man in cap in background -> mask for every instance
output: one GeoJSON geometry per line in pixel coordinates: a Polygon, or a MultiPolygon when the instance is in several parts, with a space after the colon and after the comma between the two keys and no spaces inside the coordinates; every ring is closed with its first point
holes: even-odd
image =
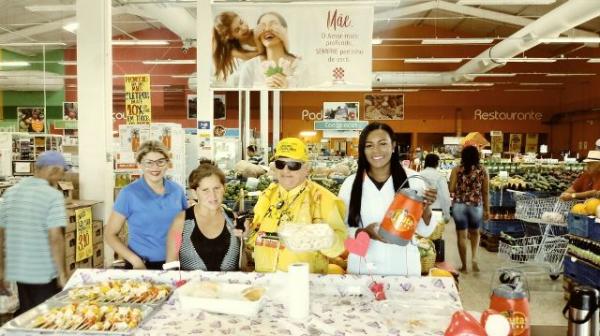
{"type": "Polygon", "coordinates": [[[5,274],[0,274],[0,286],[4,287],[4,281],[13,281],[17,283],[20,306],[17,315],[26,311],[36,306],[60,291],[66,282],[63,228],[66,224],[67,219],[63,194],[55,188],[56,183],[61,179],[68,167],[62,154],[55,151],[46,151],[39,156],[35,163],[35,171],[34,176],[23,179],[17,184],[6,191],[0,204],[0,229],[4,234],[5,240],[0,242],[0,247],[5,249],[5,274]]]}
{"type": "Polygon", "coordinates": [[[586,169],[573,183],[566,191],[561,194],[560,198],[564,201],[579,199],[583,200],[594,197],[600,198],[600,150],[590,150],[587,155],[587,158],[582,161],[586,163],[586,169]]]}
{"type": "Polygon", "coordinates": [[[270,185],[260,196],[254,210],[254,218],[245,240],[249,251],[253,254],[253,258],[256,271],[263,272],[288,271],[288,265],[299,262],[305,262],[309,264],[311,273],[328,273],[329,258],[335,258],[344,252],[344,241],[347,236],[347,229],[344,222],[345,206],[339,198],[323,187],[308,179],[310,167],[306,145],[298,138],[284,138],[277,144],[274,157],[275,173],[277,182],[270,185]],[[321,223],[329,225],[333,232],[333,245],[317,251],[296,252],[287,248],[278,235],[278,229],[287,223],[309,225],[313,223],[321,223]]]}

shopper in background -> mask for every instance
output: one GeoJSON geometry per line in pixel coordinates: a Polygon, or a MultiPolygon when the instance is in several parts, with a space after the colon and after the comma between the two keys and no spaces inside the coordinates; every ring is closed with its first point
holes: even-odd
{"type": "Polygon", "coordinates": [[[258,55],[255,47],[256,43],[254,37],[253,30],[249,28],[248,24],[235,12],[227,11],[216,15],[213,30],[213,61],[215,68],[215,76],[219,79],[225,81],[235,72],[237,60],[248,60],[258,55]]]}
{"type": "MultiPolygon", "coordinates": [[[[370,261],[375,260],[378,255],[390,260],[383,260],[385,264],[374,265],[373,271],[362,268],[365,272],[380,274],[389,274],[398,275],[403,274],[420,275],[420,259],[418,249],[414,243],[403,246],[385,243],[378,233],[378,228],[395,196],[396,191],[403,187],[423,190],[427,204],[422,218],[417,225],[417,232],[424,232],[431,219],[431,209],[430,204],[436,200],[436,189],[425,187],[423,181],[416,179],[412,179],[403,186],[409,175],[418,175],[413,170],[408,173],[400,164],[400,158],[393,140],[394,132],[388,124],[373,122],[366,126],[362,131],[359,138],[358,159],[358,168],[356,174],[348,176],[340,188],[339,195],[348,208],[347,222],[352,236],[361,231],[367,232],[372,239],[367,257],[370,261]]],[[[353,263],[351,258],[348,264],[348,272],[357,272],[361,267],[353,263]]]]}
{"type": "Polygon", "coordinates": [[[167,233],[175,217],[187,209],[188,205],[184,191],[178,184],[165,178],[165,174],[168,168],[170,160],[170,155],[166,147],[160,141],[147,141],[142,144],[136,155],[136,160],[142,171],[142,177],[130,184],[120,191],[105,229],[105,242],[126,260],[126,267],[137,269],[162,269],[165,259],[167,233]],[[128,226],[128,240],[127,245],[119,239],[118,235],[127,220],[128,226]]]}
{"type": "Polygon", "coordinates": [[[310,165],[308,161],[308,151],[306,146],[299,138],[284,138],[277,144],[274,159],[277,183],[272,183],[260,196],[254,210],[254,219],[246,239],[246,243],[249,251],[253,256],[256,271],[261,272],[287,271],[288,265],[298,262],[308,262],[312,273],[327,273],[329,263],[328,258],[338,257],[344,250],[344,241],[347,235],[347,231],[343,221],[344,215],[344,205],[338,198],[325,188],[314,182],[308,180],[310,165]],[[281,244],[277,233],[280,225],[287,222],[299,224],[326,223],[333,229],[335,237],[331,247],[319,251],[299,252],[293,252],[281,244]]]}
{"type": "Polygon", "coordinates": [[[258,151],[256,145],[250,145],[245,149],[247,149],[248,161],[253,164],[260,165],[264,163],[263,158],[262,156],[258,154],[258,151]]]}
{"type": "Polygon", "coordinates": [[[176,216],[168,234],[166,258],[167,262],[179,260],[182,270],[225,271],[233,271],[238,269],[240,241],[241,232],[236,232],[233,213],[222,206],[225,189],[225,175],[215,164],[207,160],[200,162],[199,166],[191,172],[188,181],[189,187],[196,192],[198,203],[176,216]]]}
{"type": "Polygon", "coordinates": [[[437,191],[437,198],[431,207],[434,212],[438,211],[441,212],[442,218],[447,223],[450,219],[450,210],[451,202],[447,178],[438,170],[439,160],[439,156],[431,153],[425,156],[424,163],[424,168],[419,174],[428,181],[429,185],[434,186],[437,191]]]}
{"type": "Polygon", "coordinates": [[[477,255],[480,236],[479,231],[483,221],[489,220],[489,180],[487,172],[484,167],[480,164],[480,157],[478,149],[473,146],[465,146],[461,153],[461,164],[453,169],[451,173],[450,184],[450,193],[454,194],[454,203],[452,207],[452,213],[456,226],[458,250],[462,265],[459,271],[467,273],[467,238],[470,242],[472,255],[472,265],[473,271],[478,272],[479,268],[477,261],[477,255]]]}
{"type": "Polygon", "coordinates": [[[5,248],[5,268],[0,268],[0,272],[6,271],[6,274],[0,274],[0,286],[4,288],[4,281],[13,281],[17,283],[20,308],[17,315],[26,311],[36,306],[60,291],[66,282],[63,228],[67,222],[64,198],[63,194],[55,188],[56,183],[61,179],[67,167],[63,155],[55,151],[46,151],[36,159],[34,176],[22,180],[16,185],[8,189],[3,196],[3,202],[0,202],[0,231],[4,231],[5,242],[0,242],[0,248],[5,248]]]}
{"type": "Polygon", "coordinates": [[[566,191],[561,194],[560,199],[564,201],[579,199],[584,200],[593,197],[600,197],[600,150],[590,150],[585,160],[582,161],[586,163],[586,169],[573,183],[566,191]]]}

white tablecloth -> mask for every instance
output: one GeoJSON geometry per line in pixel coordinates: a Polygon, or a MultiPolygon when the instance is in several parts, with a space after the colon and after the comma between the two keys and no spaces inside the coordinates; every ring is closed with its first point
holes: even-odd
{"type": "MultiPolygon", "coordinates": [[[[311,275],[310,299],[311,305],[311,315],[304,321],[297,321],[287,318],[286,298],[286,273],[268,274],[232,272],[181,272],[182,279],[199,279],[235,283],[245,283],[265,286],[267,290],[265,305],[255,318],[208,313],[198,310],[180,310],[178,299],[174,296],[158,309],[155,314],[136,331],[133,335],[160,335],[165,336],[204,335],[332,335],[336,336],[355,335],[443,335],[453,312],[462,308],[456,286],[451,278],[421,277],[410,278],[395,276],[321,275],[311,275]],[[374,280],[384,283],[386,289],[387,301],[376,301],[367,286],[374,280]]],[[[176,271],[135,271],[86,269],[77,271],[68,282],[67,288],[80,284],[112,279],[132,278],[173,282],[179,279],[180,273],[176,271]]],[[[7,330],[1,329],[0,335],[5,335],[7,330]]]]}

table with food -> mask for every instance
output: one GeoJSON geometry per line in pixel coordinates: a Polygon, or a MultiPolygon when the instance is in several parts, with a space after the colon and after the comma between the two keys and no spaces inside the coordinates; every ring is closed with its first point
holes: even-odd
{"type": "Polygon", "coordinates": [[[200,272],[80,269],[76,271],[63,291],[39,306],[10,321],[0,329],[0,335],[94,334],[127,335],[397,335],[443,335],[450,322],[453,313],[463,308],[453,279],[445,277],[417,277],[350,275],[309,275],[306,293],[299,296],[294,286],[298,281],[289,273],[200,272]],[[306,315],[291,314],[291,306],[298,306],[296,301],[305,301],[308,308],[306,315]]]}

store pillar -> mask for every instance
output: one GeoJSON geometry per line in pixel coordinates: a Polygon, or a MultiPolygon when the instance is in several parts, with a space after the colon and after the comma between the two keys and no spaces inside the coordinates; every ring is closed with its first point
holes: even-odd
{"type": "Polygon", "coordinates": [[[201,0],[197,0],[196,5],[196,47],[196,51],[197,97],[197,121],[210,121],[209,125],[209,137],[210,159],[214,159],[214,117],[213,92],[210,88],[210,84],[211,58],[206,56],[211,55],[212,41],[211,37],[213,20],[212,13],[211,1],[201,0]]]}
{"type": "MultiPolygon", "coordinates": [[[[79,26],[77,33],[77,72],[79,115],[78,125],[79,143],[79,163],[80,199],[104,202],[94,207],[94,218],[103,220],[107,218],[112,208],[113,200],[112,128],[112,30],[111,1],[80,0],[76,1],[76,15],[79,26]]],[[[112,251],[107,246],[105,256],[113,256],[112,251]]],[[[111,262],[112,258],[106,261],[111,262]]]]}

